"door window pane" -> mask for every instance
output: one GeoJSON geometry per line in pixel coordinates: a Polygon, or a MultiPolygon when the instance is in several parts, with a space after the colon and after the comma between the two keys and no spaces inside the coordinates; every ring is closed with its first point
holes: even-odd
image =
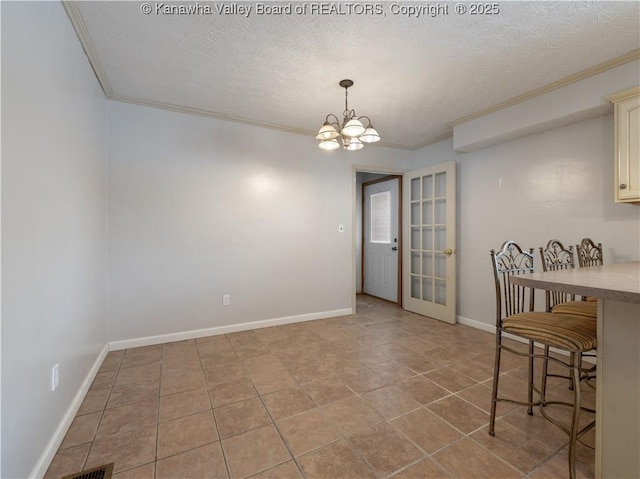
{"type": "Polygon", "coordinates": [[[421,299],[420,288],[420,277],[416,276],[412,276],[411,279],[411,297],[417,299],[421,299]]]}
{"type": "Polygon", "coordinates": [[[435,200],[435,224],[446,224],[446,199],[435,200]]]}
{"type": "Polygon", "coordinates": [[[411,255],[411,273],[414,274],[419,274],[421,273],[420,268],[420,253],[416,252],[412,252],[411,255]]]}
{"type": "Polygon", "coordinates": [[[420,199],[420,182],[419,178],[413,178],[411,181],[411,201],[416,201],[420,199]]]}
{"type": "Polygon", "coordinates": [[[433,301],[433,280],[429,278],[423,278],[422,299],[428,301],[433,301]]]}
{"type": "Polygon", "coordinates": [[[435,196],[438,197],[442,197],[446,196],[446,173],[438,173],[435,177],[435,196]]]}
{"type": "Polygon", "coordinates": [[[433,177],[432,175],[428,175],[423,177],[423,181],[422,190],[423,194],[422,198],[425,199],[429,199],[433,198],[433,177]]]}
{"type": "Polygon", "coordinates": [[[440,253],[436,253],[436,269],[435,276],[439,277],[440,278],[446,278],[446,257],[444,254],[440,253]]]}
{"type": "Polygon", "coordinates": [[[420,225],[420,214],[421,204],[419,203],[412,203],[411,206],[411,225],[420,225]]]}
{"type": "Polygon", "coordinates": [[[433,202],[431,201],[424,201],[422,205],[422,224],[425,225],[429,225],[433,224],[433,202]]]}
{"type": "Polygon", "coordinates": [[[447,248],[446,243],[446,227],[442,226],[435,227],[435,249],[441,252],[447,248]]]}
{"type": "Polygon", "coordinates": [[[423,253],[422,258],[423,259],[422,274],[426,276],[433,276],[433,260],[432,253],[423,253]]]}
{"type": "Polygon", "coordinates": [[[422,247],[423,251],[433,251],[433,228],[429,227],[427,227],[423,229],[422,247]]]}
{"type": "Polygon", "coordinates": [[[370,223],[371,227],[370,235],[371,239],[371,243],[391,243],[391,191],[384,191],[383,192],[375,193],[370,195],[371,213],[371,219],[370,223]]]}
{"type": "Polygon", "coordinates": [[[446,280],[435,280],[435,302],[442,305],[446,305],[446,280]]]}
{"type": "Polygon", "coordinates": [[[412,250],[416,250],[420,249],[421,244],[420,241],[420,228],[416,228],[415,227],[411,228],[411,248],[412,250]]]}

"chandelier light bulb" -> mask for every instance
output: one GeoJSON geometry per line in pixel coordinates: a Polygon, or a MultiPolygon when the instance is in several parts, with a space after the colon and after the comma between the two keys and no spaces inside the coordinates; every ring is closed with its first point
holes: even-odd
{"type": "Polygon", "coordinates": [[[380,140],[380,137],[376,130],[371,126],[370,126],[365,129],[365,130],[363,134],[359,136],[360,141],[364,142],[365,143],[372,143],[376,142],[380,140]]]}
{"type": "Polygon", "coordinates": [[[345,124],[341,132],[343,136],[351,137],[351,138],[359,136],[365,132],[365,129],[361,122],[356,118],[352,118],[345,124]]]}
{"type": "Polygon", "coordinates": [[[320,148],[328,151],[338,149],[340,146],[337,140],[335,139],[328,139],[330,140],[325,140],[320,142],[319,145],[320,148]]]}
{"type": "Polygon", "coordinates": [[[323,141],[326,140],[330,140],[338,138],[340,135],[334,126],[326,122],[320,129],[315,139],[323,141]]]}

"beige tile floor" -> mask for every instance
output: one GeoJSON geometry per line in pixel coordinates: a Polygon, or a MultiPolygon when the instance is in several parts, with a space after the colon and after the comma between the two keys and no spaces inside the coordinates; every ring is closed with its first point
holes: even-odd
{"type": "MultiPolygon", "coordinates": [[[[355,315],[112,352],[108,354],[45,477],[49,479],[115,461],[114,478],[348,478],[567,478],[566,435],[536,414],[530,418],[522,408],[500,403],[495,438],[488,435],[494,335],[460,325],[452,326],[403,311],[399,307],[370,297],[359,296],[355,315]]],[[[525,397],[526,362],[505,355],[501,383],[502,392],[516,399],[525,397]]],[[[594,450],[580,444],[578,452],[578,478],[594,477],[594,450]]],[[[570,398],[565,382],[552,380],[553,395],[570,398]]],[[[585,401],[593,403],[595,394],[585,388],[585,401]]]]}

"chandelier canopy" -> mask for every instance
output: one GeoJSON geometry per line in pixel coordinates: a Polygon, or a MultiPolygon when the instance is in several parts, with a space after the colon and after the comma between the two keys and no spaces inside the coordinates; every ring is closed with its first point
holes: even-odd
{"type": "Polygon", "coordinates": [[[354,85],[353,80],[346,79],[339,82],[339,86],[345,88],[345,109],[343,113],[342,126],[337,116],[333,114],[327,115],[324,123],[320,129],[316,138],[319,142],[319,147],[326,150],[334,150],[340,147],[338,140],[340,138],[344,149],[350,151],[358,150],[364,147],[364,143],[373,143],[379,141],[380,137],[378,133],[372,125],[370,119],[366,116],[357,116],[354,109],[349,110],[348,103],[348,88],[354,85]],[[367,126],[363,125],[362,120],[366,120],[367,126]]]}

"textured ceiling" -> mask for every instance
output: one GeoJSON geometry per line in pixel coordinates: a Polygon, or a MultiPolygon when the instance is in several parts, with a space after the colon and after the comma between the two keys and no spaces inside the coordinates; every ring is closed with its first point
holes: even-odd
{"type": "Polygon", "coordinates": [[[356,81],[349,91],[349,105],[359,115],[369,115],[386,145],[413,149],[451,132],[450,123],[640,48],[640,2],[498,1],[499,14],[456,14],[455,7],[459,2],[440,2],[449,9],[448,14],[412,16],[396,13],[393,6],[438,6],[435,2],[330,3],[312,2],[261,2],[265,5],[291,6],[292,14],[257,14],[258,2],[202,0],[198,2],[149,2],[152,13],[142,14],[143,2],[86,1],[66,6],[109,98],[197,111],[213,116],[314,134],[329,112],[340,116],[344,108],[344,90],[336,84],[345,77],[356,81]],[[162,13],[162,8],[179,5],[195,8],[199,13],[188,15],[162,13]],[[250,15],[217,13],[223,7],[251,7],[250,15]],[[348,8],[379,8],[381,15],[348,13],[348,8]],[[324,6],[334,7],[333,13],[309,13],[324,6]],[[305,4],[307,15],[294,13],[305,4]]]}

